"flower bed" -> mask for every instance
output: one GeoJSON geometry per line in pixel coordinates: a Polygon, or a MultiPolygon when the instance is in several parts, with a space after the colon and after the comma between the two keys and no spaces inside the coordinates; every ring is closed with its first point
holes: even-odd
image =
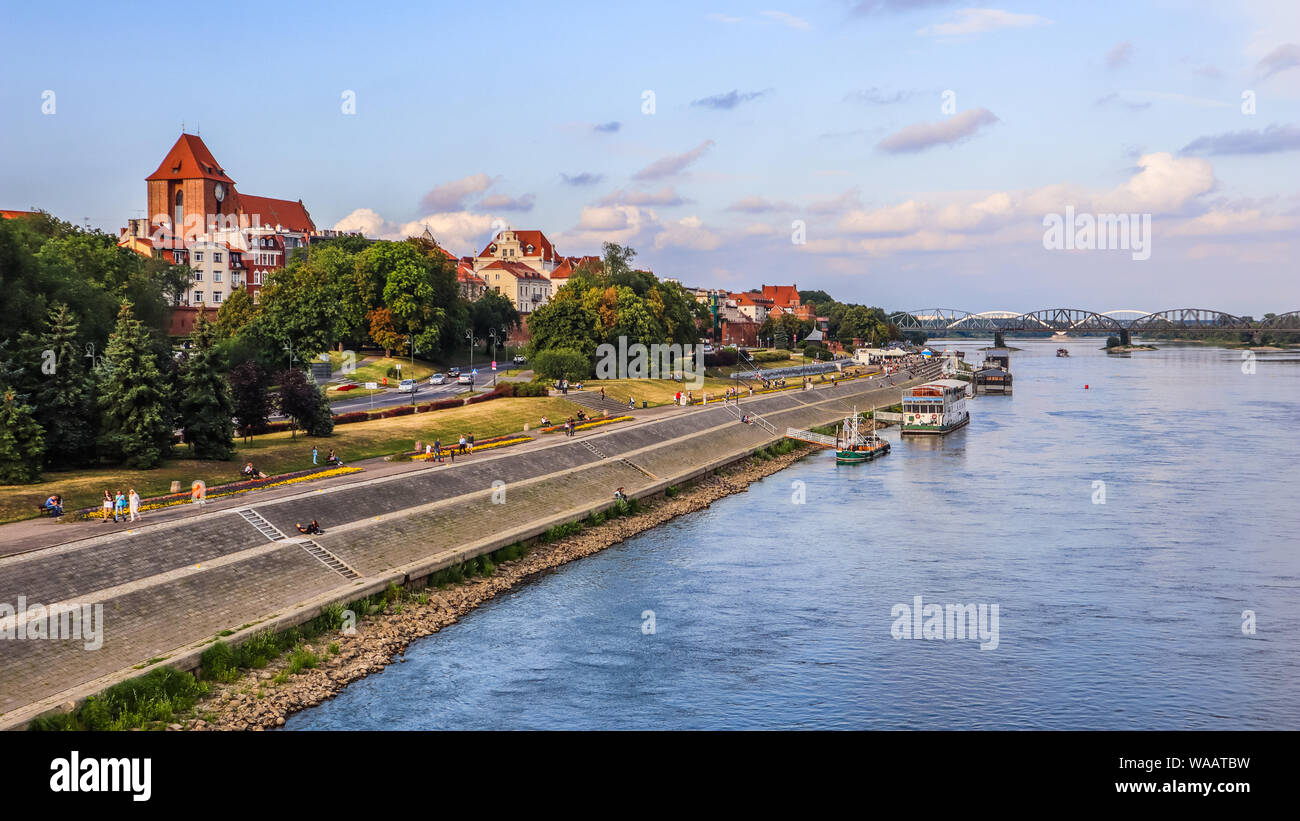
{"type": "MultiPolygon", "coordinates": [[[[574,430],[582,430],[589,429],[617,422],[630,421],[633,417],[626,415],[622,416],[601,418],[599,417],[575,424],[574,430]]],[[[547,433],[551,433],[559,431],[563,431],[565,426],[562,422],[561,424],[540,428],[540,432],[547,433]]]]}
{"type": "MultiPolygon", "coordinates": [[[[529,436],[516,434],[496,437],[475,442],[473,449],[474,453],[484,450],[488,450],[518,444],[523,442],[532,441],[533,437],[529,436]]],[[[435,458],[433,453],[427,453],[411,451],[413,461],[427,461],[435,458]]],[[[459,443],[455,442],[443,450],[444,454],[459,447],[459,443]]]]}
{"type": "MultiPolygon", "coordinates": [[[[248,480],[220,485],[207,490],[203,496],[207,500],[231,496],[257,489],[285,486],[313,479],[328,478],[362,471],[362,467],[340,467],[321,470],[309,470],[269,477],[261,480],[248,480]]],[[[192,502],[191,492],[187,491],[179,493],[143,499],[139,511],[143,512],[192,502]]],[[[86,508],[75,511],[74,516],[82,519],[105,518],[102,507],[86,508]]]]}

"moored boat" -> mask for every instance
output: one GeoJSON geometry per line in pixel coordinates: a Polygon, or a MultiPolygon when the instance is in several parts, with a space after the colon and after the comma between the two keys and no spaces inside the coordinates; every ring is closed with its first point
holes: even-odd
{"type": "Polygon", "coordinates": [[[1068,349],[1064,348],[1058,348],[1056,351],[1056,357],[1069,357],[1069,353],[1068,349]]]}
{"type": "Polygon", "coordinates": [[[959,380],[944,379],[916,386],[904,392],[902,398],[902,435],[921,434],[942,435],[968,424],[970,419],[967,409],[967,383],[959,380]]]}
{"type": "Polygon", "coordinates": [[[889,452],[890,448],[888,441],[880,438],[875,431],[875,413],[873,409],[871,430],[863,432],[861,421],[855,409],[852,414],[844,419],[843,423],[837,428],[835,449],[837,464],[853,464],[871,461],[889,452]]]}

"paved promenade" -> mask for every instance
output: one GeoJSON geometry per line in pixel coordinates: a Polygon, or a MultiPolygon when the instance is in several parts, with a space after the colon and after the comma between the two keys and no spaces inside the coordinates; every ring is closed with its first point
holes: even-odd
{"type": "Polygon", "coordinates": [[[647,495],[780,438],[786,426],[807,427],[842,417],[855,405],[860,409],[896,402],[905,378],[899,375],[741,400],[740,411],[760,414],[777,428],[778,435],[738,421],[732,410],[719,406],[638,410],[637,420],[570,438],[552,434],[518,447],[459,458],[455,463],[374,463],[364,473],[225,500],[199,512],[188,505],[168,516],[156,516],[128,528],[98,524],[48,526],[86,536],[0,559],[0,602],[103,604],[103,647],[93,651],[72,640],[0,640],[0,728],[16,725],[43,711],[138,673],[149,660],[165,658],[182,665],[219,632],[293,623],[311,616],[328,600],[356,597],[497,547],[608,505],[617,486],[634,496],[647,495]],[[317,519],[326,532],[312,540],[299,537],[294,523],[317,519]],[[505,504],[493,502],[494,483],[504,483],[505,504]],[[266,525],[291,536],[272,542],[266,525]]]}

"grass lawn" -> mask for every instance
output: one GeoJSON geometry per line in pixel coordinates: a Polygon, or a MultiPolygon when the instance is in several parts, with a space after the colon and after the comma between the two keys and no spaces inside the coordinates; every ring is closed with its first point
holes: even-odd
{"type": "MultiPolygon", "coordinates": [[[[97,505],[105,489],[114,492],[134,488],[142,498],[167,494],[174,479],[185,489],[198,478],[209,487],[240,480],[239,469],[248,461],[270,476],[310,468],[312,445],[319,449],[320,466],[332,447],[345,464],[410,450],[417,439],[430,441],[437,435],[446,445],[457,440],[461,434],[472,434],[480,440],[522,430],[525,422],[535,429],[543,415],[556,420],[576,414],[580,406],[559,398],[501,398],[475,405],[337,426],[331,437],[313,438],[299,432],[295,441],[289,432],[260,435],[246,446],[239,439],[235,456],[229,462],[169,459],[159,469],[145,471],[109,468],[67,472],[47,472],[41,482],[33,485],[0,485],[0,523],[35,517],[36,506],[52,494],[62,494],[66,511],[97,505]]],[[[177,447],[175,453],[184,454],[185,448],[177,447]]]]}
{"type": "Polygon", "coordinates": [[[669,380],[652,379],[590,380],[584,383],[584,389],[598,391],[604,387],[606,396],[626,404],[630,395],[634,400],[638,409],[644,400],[651,406],[671,404],[675,393],[691,391],[697,398],[703,391],[712,395],[722,392],[735,385],[734,381],[729,379],[705,378],[703,388],[697,389],[693,385],[669,380]]]}
{"type": "MultiPolygon", "coordinates": [[[[349,381],[360,384],[368,381],[381,382],[386,376],[389,368],[401,364],[402,378],[425,379],[438,370],[433,364],[417,358],[413,364],[409,359],[402,357],[363,357],[358,355],[355,372],[346,376],[349,381]]],[[[331,367],[336,371],[343,366],[344,357],[341,352],[330,351],[331,367]]]]}
{"type": "Polygon", "coordinates": [[[347,391],[339,391],[331,388],[326,391],[327,400],[332,403],[334,402],[366,397],[372,395],[382,394],[386,392],[383,388],[373,390],[369,390],[362,388],[357,388],[347,391]]]}

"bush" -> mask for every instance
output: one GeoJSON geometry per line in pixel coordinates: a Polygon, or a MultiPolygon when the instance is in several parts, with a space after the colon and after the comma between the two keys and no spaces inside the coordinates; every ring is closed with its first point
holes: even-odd
{"type": "Polygon", "coordinates": [[[122,682],[89,699],[79,708],[71,713],[38,718],[29,725],[32,730],[90,730],[94,731],[121,730],[144,726],[148,722],[172,721],[175,715],[189,709],[201,697],[207,693],[208,687],[189,674],[170,667],[160,667],[141,677],[122,682]]]}
{"type": "Polygon", "coordinates": [[[427,409],[434,410],[458,407],[463,404],[463,400],[456,398],[439,400],[427,404],[427,409]]]}
{"type": "Polygon", "coordinates": [[[706,367],[725,367],[737,365],[738,359],[736,350],[732,348],[726,348],[718,350],[711,354],[706,354],[704,358],[704,363],[706,367]]]}
{"type": "Polygon", "coordinates": [[[1106,348],[1111,348],[1119,346],[1121,343],[1120,339],[1116,336],[1112,335],[1107,338],[1105,345],[1106,348]]]}
{"type": "Polygon", "coordinates": [[[227,682],[235,680],[239,676],[234,650],[224,642],[217,641],[200,655],[200,670],[203,678],[218,681],[227,682]]]}
{"type": "Polygon", "coordinates": [[[369,413],[365,411],[359,411],[335,415],[333,419],[335,425],[367,421],[369,420],[369,413]]]}
{"type": "Polygon", "coordinates": [[[549,387],[546,383],[529,382],[525,383],[513,383],[513,396],[520,397],[543,397],[549,395],[549,387]]]}

